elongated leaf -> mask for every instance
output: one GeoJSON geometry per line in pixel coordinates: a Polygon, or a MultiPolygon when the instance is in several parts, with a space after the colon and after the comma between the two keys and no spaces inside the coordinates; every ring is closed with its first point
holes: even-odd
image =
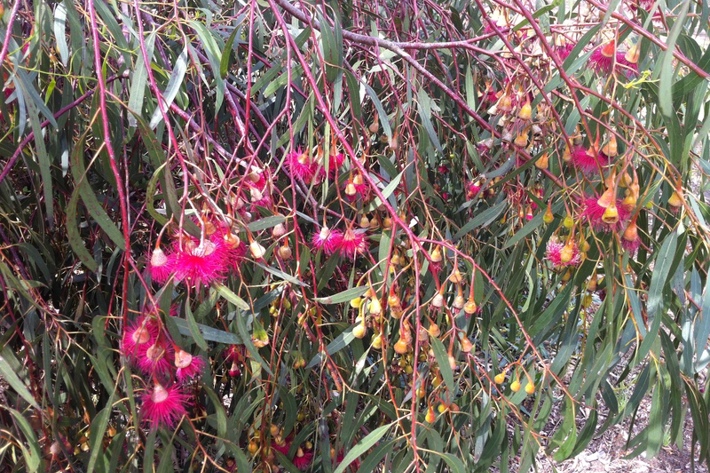
{"type": "MultiPolygon", "coordinates": [[[[39,469],[42,457],[39,443],[31,426],[25,417],[18,411],[8,406],[3,407],[9,411],[22,432],[29,447],[29,451],[26,447],[24,443],[20,443],[21,450],[25,459],[26,468],[29,473],[35,473],[40,471],[39,469]]],[[[2,363],[0,360],[0,366],[2,363]]]]}
{"type": "MultiPolygon", "coordinates": [[[[113,406],[113,394],[111,394],[105,408],[102,409],[91,422],[89,445],[90,445],[90,451],[89,462],[87,468],[88,473],[92,473],[96,467],[96,464],[99,459],[99,455],[103,455],[103,459],[107,464],[106,451],[103,446],[104,435],[108,426],[108,423],[113,406]]],[[[104,471],[106,467],[98,469],[104,471]]]]}
{"type": "Polygon", "coordinates": [[[41,409],[23,381],[18,376],[14,370],[10,366],[3,356],[0,355],[0,374],[10,386],[13,389],[32,406],[37,409],[41,409]]]}
{"type": "MultiPolygon", "coordinates": [[[[228,344],[226,345],[243,344],[242,339],[236,334],[198,323],[197,326],[204,340],[219,343],[228,344]]],[[[191,328],[186,320],[178,318],[172,318],[182,335],[192,335],[191,328]]]]}
{"type": "Polygon", "coordinates": [[[369,288],[368,286],[360,286],[348,289],[332,296],[329,296],[316,298],[317,302],[325,304],[336,304],[350,301],[364,294],[369,288]]]}
{"type": "MultiPolygon", "coordinates": [[[[326,348],[326,352],[331,356],[341,350],[350,344],[355,338],[352,332],[352,326],[343,332],[331,342],[330,342],[326,348]]],[[[316,366],[321,363],[324,357],[320,352],[317,355],[313,357],[306,367],[307,369],[316,366]]]]}
{"type": "Polygon", "coordinates": [[[149,129],[155,129],[160,122],[163,121],[163,111],[167,111],[177,95],[182,85],[187,67],[187,46],[182,52],[177,59],[167,85],[163,97],[157,105],[149,124],[149,129]]]}
{"type": "Polygon", "coordinates": [[[250,306],[241,298],[224,285],[220,284],[216,286],[217,291],[222,297],[235,305],[239,309],[245,311],[249,310],[250,306]]]}
{"type": "Polygon", "coordinates": [[[126,243],[122,233],[110,218],[107,213],[99,202],[94,192],[91,188],[88,182],[87,171],[84,166],[83,160],[85,139],[90,130],[88,128],[85,133],[79,138],[75,145],[71,154],[71,170],[75,180],[75,184],[79,190],[83,202],[90,214],[116,245],[120,249],[125,251],[126,247],[126,243]]]}
{"type": "Polygon", "coordinates": [[[335,473],[343,473],[351,463],[362,455],[374,445],[389,431],[393,424],[388,424],[377,428],[371,432],[349,451],[338,465],[334,472],[335,473]]]}
{"type": "Polygon", "coordinates": [[[452,394],[455,393],[455,388],[453,371],[450,365],[447,352],[441,341],[435,337],[431,337],[430,340],[438,366],[443,378],[444,383],[449,391],[448,402],[452,400],[452,394]]]}

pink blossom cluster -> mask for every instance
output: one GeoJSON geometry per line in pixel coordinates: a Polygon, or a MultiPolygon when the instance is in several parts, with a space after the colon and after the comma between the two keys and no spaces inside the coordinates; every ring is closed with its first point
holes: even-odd
{"type": "Polygon", "coordinates": [[[125,330],[121,342],[121,352],[129,362],[143,374],[153,385],[143,393],[141,412],[145,423],[154,428],[161,426],[172,427],[187,413],[188,394],[183,391],[186,384],[199,376],[205,365],[204,358],[193,355],[179,347],[162,327],[157,315],[150,311],[142,315],[125,330]]]}
{"type": "Polygon", "coordinates": [[[182,233],[172,242],[170,251],[164,251],[160,246],[156,246],[150,257],[148,271],[153,281],[163,284],[172,277],[175,282],[183,282],[189,286],[209,285],[215,282],[221,282],[232,272],[236,271],[246,252],[246,247],[227,225],[209,223],[204,226],[212,231],[201,239],[182,233]]]}
{"type": "Polygon", "coordinates": [[[368,249],[368,244],[364,230],[355,230],[349,227],[344,233],[337,229],[332,229],[324,225],[319,231],[313,234],[311,241],[313,247],[316,251],[320,250],[329,256],[337,253],[344,257],[355,259],[356,255],[366,253],[368,249]]]}
{"type": "Polygon", "coordinates": [[[287,172],[293,178],[299,178],[308,184],[321,181],[327,177],[333,178],[337,176],[337,173],[344,163],[345,157],[340,153],[329,156],[327,166],[327,173],[325,164],[322,159],[313,158],[306,152],[299,149],[287,154],[284,163],[287,172]]]}
{"type": "MultiPolygon", "coordinates": [[[[296,452],[293,459],[291,460],[294,466],[301,471],[304,471],[309,468],[313,460],[314,455],[312,451],[305,451],[299,447],[296,452]]],[[[292,435],[287,440],[279,439],[272,443],[272,448],[286,456],[287,457],[292,446],[293,440],[292,435]]]]}
{"type": "Polygon", "coordinates": [[[571,161],[573,165],[585,174],[591,174],[598,171],[600,167],[603,167],[610,164],[611,159],[602,152],[600,151],[596,151],[592,148],[587,149],[582,146],[576,146],[571,153],[571,161]]]}
{"type": "Polygon", "coordinates": [[[614,40],[604,44],[593,51],[589,59],[589,66],[601,75],[609,75],[616,71],[620,71],[625,75],[628,80],[638,75],[638,67],[636,63],[629,60],[627,52],[623,51],[616,51],[616,45],[614,40]]]}

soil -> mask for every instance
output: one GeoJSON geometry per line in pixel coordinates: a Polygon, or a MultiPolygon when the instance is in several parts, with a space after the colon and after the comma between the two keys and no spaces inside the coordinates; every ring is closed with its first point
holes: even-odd
{"type": "MultiPolygon", "coordinates": [[[[684,473],[689,472],[708,473],[707,465],[698,461],[696,452],[696,460],[693,465],[691,452],[692,438],[692,421],[688,413],[683,431],[682,445],[669,445],[662,447],[658,455],[652,458],[646,458],[644,454],[630,459],[625,458],[630,452],[625,448],[629,435],[630,420],[610,428],[600,436],[592,440],[587,449],[574,458],[558,463],[547,458],[541,457],[537,468],[537,473],[684,473]]],[[[650,406],[650,400],[646,400],[641,405],[632,434],[636,434],[645,426],[650,406]]]]}

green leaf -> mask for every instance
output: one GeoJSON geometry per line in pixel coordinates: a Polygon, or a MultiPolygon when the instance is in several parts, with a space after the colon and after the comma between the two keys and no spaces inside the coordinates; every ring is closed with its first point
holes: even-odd
{"type": "Polygon", "coordinates": [[[350,464],[361,456],[383,437],[389,430],[392,427],[393,423],[391,423],[377,428],[371,432],[350,450],[345,456],[333,473],[343,473],[350,464]]]}
{"type": "MultiPolygon", "coordinates": [[[[113,392],[108,400],[105,407],[95,416],[91,423],[89,438],[90,451],[89,462],[87,468],[87,473],[92,473],[96,466],[100,453],[103,457],[103,461],[107,463],[106,452],[103,446],[104,435],[108,426],[108,422],[113,408],[113,392]]],[[[98,468],[103,471],[106,468],[98,468]]]]}
{"type": "MultiPolygon", "coordinates": [[[[243,344],[242,339],[236,334],[197,323],[197,326],[204,340],[228,345],[243,344]]],[[[192,331],[186,320],[173,317],[172,319],[177,326],[182,335],[192,335],[192,331]]]]}
{"type": "MultiPolygon", "coordinates": [[[[36,473],[40,471],[39,469],[42,458],[40,447],[33,429],[26,418],[19,412],[8,406],[3,406],[13,417],[19,428],[22,432],[29,447],[29,451],[22,441],[20,447],[25,461],[26,471],[30,473],[36,473]]],[[[2,361],[0,359],[0,366],[2,365],[2,361]]]]}
{"type": "Polygon", "coordinates": [[[431,120],[432,114],[432,100],[426,93],[423,87],[418,89],[418,94],[419,114],[421,121],[430,139],[438,151],[442,153],[444,152],[438,137],[438,135],[434,128],[431,120]]]}
{"type": "Polygon", "coordinates": [[[81,135],[75,144],[71,156],[71,169],[75,184],[79,191],[81,198],[89,213],[119,249],[125,251],[126,247],[126,243],[123,234],[110,218],[107,213],[99,202],[94,192],[91,188],[88,182],[87,171],[84,166],[83,156],[85,151],[84,146],[86,136],[91,131],[88,127],[84,134],[81,135]]]}
{"type": "Polygon", "coordinates": [[[189,304],[185,304],[185,309],[186,319],[190,334],[197,345],[201,350],[208,351],[208,346],[205,340],[202,335],[199,327],[195,319],[189,304]]]}
{"type": "Polygon", "coordinates": [[[662,309],[665,304],[663,293],[664,287],[666,287],[677,246],[677,233],[670,233],[667,236],[656,258],[648,294],[647,310],[650,327],[646,336],[643,340],[637,354],[637,360],[645,357],[657,337],[662,318],[662,309]]]}
{"type": "Polygon", "coordinates": [[[374,472],[381,461],[388,453],[392,453],[393,448],[396,442],[394,439],[383,443],[374,448],[370,454],[360,463],[359,471],[366,472],[374,472]]]}
{"type": "Polygon", "coordinates": [[[452,473],[467,473],[466,467],[460,459],[454,455],[450,453],[441,452],[435,451],[430,452],[441,457],[442,457],[449,467],[449,471],[452,473]]]}
{"type": "Polygon", "coordinates": [[[448,355],[444,346],[438,338],[434,337],[430,337],[430,340],[438,366],[443,378],[445,384],[449,392],[447,402],[453,401],[452,394],[455,393],[455,388],[453,372],[449,363],[448,355]]]}
{"type": "MultiPolygon", "coordinates": [[[[351,331],[353,327],[349,327],[331,342],[330,342],[326,348],[327,355],[332,355],[336,353],[349,345],[355,338],[351,331]]],[[[306,367],[306,369],[313,368],[321,363],[324,357],[322,353],[317,353],[311,360],[306,367]]]]}
{"type": "Polygon", "coordinates": [[[477,215],[473,219],[468,222],[453,236],[453,240],[456,241],[460,240],[464,235],[481,226],[486,226],[496,220],[503,211],[508,207],[508,200],[503,200],[477,215]]]}
{"type": "Polygon", "coordinates": [[[668,119],[676,113],[673,106],[673,77],[675,73],[675,69],[673,66],[675,47],[679,34],[683,32],[685,26],[683,20],[687,14],[690,2],[682,2],[681,8],[673,26],[665,42],[666,48],[662,55],[662,60],[657,63],[656,69],[659,73],[659,91],[658,102],[659,108],[664,118],[668,119]]]}
{"type": "Polygon", "coordinates": [[[217,291],[223,298],[234,304],[239,310],[246,311],[250,310],[250,306],[245,301],[223,284],[218,284],[215,286],[217,291]]]}
{"type": "MultiPolygon", "coordinates": [[[[40,407],[24,383],[10,366],[4,356],[0,355],[0,374],[10,386],[13,389],[34,408],[40,409],[40,407]]],[[[3,351],[3,352],[9,348],[5,347],[3,351]]]]}
{"type": "Polygon", "coordinates": [[[235,38],[237,34],[242,29],[239,27],[235,27],[230,35],[227,40],[224,47],[220,61],[220,74],[223,80],[227,78],[227,77],[231,55],[233,49],[233,45],[235,38]]]}
{"type": "Polygon", "coordinates": [[[255,232],[266,229],[274,227],[279,224],[285,222],[286,218],[280,215],[274,215],[276,216],[271,216],[251,222],[246,226],[251,232],[255,232]]]}
{"type": "Polygon", "coordinates": [[[341,303],[348,302],[364,294],[369,288],[368,286],[358,286],[346,290],[336,294],[332,296],[321,297],[314,299],[318,302],[324,304],[337,304],[341,303]]]}
{"type": "MultiPolygon", "coordinates": [[[[391,180],[389,184],[381,191],[384,199],[388,199],[396,189],[400,182],[404,172],[401,172],[391,180]]],[[[379,207],[383,203],[378,195],[368,207],[369,211],[373,211],[379,207]]]]}
{"type": "Polygon", "coordinates": [[[149,129],[155,129],[159,123],[163,121],[163,113],[160,107],[167,113],[171,104],[172,104],[180,89],[187,69],[187,56],[188,50],[186,46],[177,59],[162,98],[160,98],[149,124],[149,129]]]}

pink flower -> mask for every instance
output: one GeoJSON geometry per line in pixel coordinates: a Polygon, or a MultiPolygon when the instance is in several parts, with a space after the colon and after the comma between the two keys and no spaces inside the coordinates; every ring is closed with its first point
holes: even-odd
{"type": "Polygon", "coordinates": [[[612,73],[614,69],[616,53],[615,55],[616,46],[615,41],[613,40],[606,43],[594,50],[589,59],[589,66],[601,75],[608,75],[612,73]]]}
{"type": "Polygon", "coordinates": [[[124,356],[134,361],[138,353],[147,349],[156,340],[158,333],[158,327],[152,316],[142,316],[124,332],[121,343],[121,350],[124,356]]]}
{"type": "Polygon", "coordinates": [[[272,442],[271,447],[275,450],[281,453],[286,456],[288,455],[291,446],[291,442],[287,442],[286,440],[281,439],[280,442],[272,442]]]}
{"type": "Polygon", "coordinates": [[[183,246],[181,250],[178,243],[174,243],[175,255],[174,268],[177,282],[185,280],[190,284],[197,285],[202,284],[207,285],[224,278],[228,269],[229,259],[229,252],[222,241],[205,240],[201,242],[191,238],[183,239],[183,246]]]}
{"type": "Polygon", "coordinates": [[[476,180],[476,181],[469,183],[466,188],[467,192],[466,196],[468,199],[472,199],[478,195],[478,194],[481,190],[482,185],[481,187],[480,181],[476,180]]]}
{"type": "Polygon", "coordinates": [[[293,463],[295,467],[302,471],[306,469],[311,465],[313,458],[313,452],[305,452],[300,448],[299,448],[293,460],[293,463]]]}
{"type": "Polygon", "coordinates": [[[292,178],[299,178],[309,184],[317,174],[318,168],[317,164],[304,152],[299,149],[299,150],[286,154],[284,165],[287,171],[292,178]]]}
{"type": "Polygon", "coordinates": [[[179,382],[184,382],[198,376],[204,367],[205,363],[202,357],[194,356],[187,352],[179,348],[176,348],[174,356],[174,364],[176,368],[176,376],[179,382]]]}
{"type": "Polygon", "coordinates": [[[594,148],[586,149],[582,146],[578,146],[573,149],[571,156],[572,164],[586,174],[590,174],[598,171],[600,166],[604,166],[609,164],[609,158],[602,153],[595,153],[594,148]]]}
{"type": "Polygon", "coordinates": [[[166,255],[160,247],[156,246],[151,255],[148,267],[148,271],[152,280],[160,284],[164,283],[173,275],[175,258],[171,255],[166,255]]]}
{"type": "Polygon", "coordinates": [[[630,80],[638,76],[638,65],[627,60],[625,52],[617,52],[616,57],[616,62],[619,67],[626,78],[630,80]]]}
{"type": "Polygon", "coordinates": [[[618,220],[614,222],[605,221],[604,216],[608,209],[599,204],[599,198],[595,197],[590,197],[585,199],[583,203],[584,207],[582,216],[587,219],[595,231],[605,232],[612,231],[619,231],[623,228],[624,222],[629,218],[629,212],[621,199],[616,199],[615,206],[618,213],[618,220]]]}
{"type": "Polygon", "coordinates": [[[342,238],[342,232],[336,229],[331,229],[324,225],[318,233],[313,234],[311,241],[314,249],[317,250],[321,250],[327,255],[331,255],[339,248],[342,238]]]}
{"type": "Polygon", "coordinates": [[[174,358],[173,348],[169,345],[157,338],[152,344],[144,344],[142,348],[137,354],[137,367],[147,375],[157,376],[163,379],[169,378],[173,370],[174,358]]]}
{"type": "MultiPolygon", "coordinates": [[[[345,160],[345,156],[341,153],[329,156],[328,163],[328,172],[327,176],[331,178],[336,177],[339,170],[343,165],[345,160]]],[[[318,178],[322,179],[326,177],[326,173],[325,166],[319,168],[318,178]]]]}
{"type": "Polygon", "coordinates": [[[338,249],[339,253],[343,256],[354,259],[358,254],[362,254],[367,251],[368,247],[364,230],[359,230],[347,229],[340,240],[338,249]]]}
{"type": "Polygon", "coordinates": [[[558,56],[561,61],[565,61],[569,56],[576,45],[566,42],[559,46],[555,46],[554,49],[558,56]]]}
{"type": "Polygon", "coordinates": [[[143,402],[141,411],[144,421],[149,424],[154,428],[161,426],[172,428],[182,417],[187,415],[187,411],[185,406],[188,396],[181,391],[180,387],[176,385],[166,388],[157,382],[152,390],[144,392],[142,399],[143,402]]]}
{"type": "Polygon", "coordinates": [[[559,268],[578,265],[581,261],[581,256],[576,242],[571,240],[566,244],[561,243],[554,236],[547,242],[546,253],[546,259],[552,263],[554,267],[559,268]]]}

